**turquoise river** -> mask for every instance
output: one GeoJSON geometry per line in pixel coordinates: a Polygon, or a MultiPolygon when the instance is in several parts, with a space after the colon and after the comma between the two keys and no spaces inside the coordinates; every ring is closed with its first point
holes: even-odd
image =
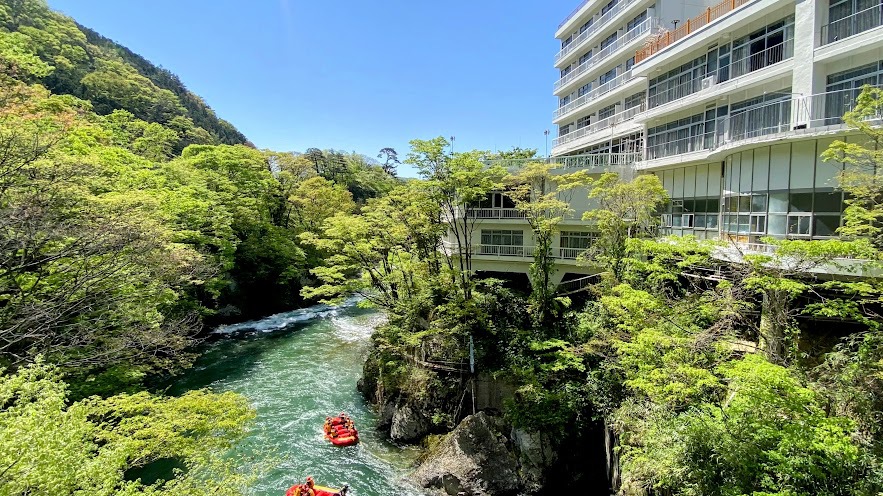
{"type": "Polygon", "coordinates": [[[349,483],[352,496],[415,496],[423,494],[404,479],[418,454],[414,449],[399,448],[384,440],[375,430],[376,416],[356,390],[373,329],[384,321],[383,314],[358,308],[351,304],[337,308],[318,306],[273,316],[257,321],[224,327],[216,331],[226,336],[207,345],[198,363],[168,391],[173,394],[204,387],[217,391],[235,391],[247,397],[258,413],[251,434],[230,454],[242,463],[242,469],[257,471],[258,478],[252,489],[253,495],[282,496],[290,485],[312,475],[319,484],[334,487],[349,483]],[[323,437],[321,429],[324,418],[344,410],[352,415],[360,431],[361,443],[352,447],[340,448],[331,446],[323,437]]]}

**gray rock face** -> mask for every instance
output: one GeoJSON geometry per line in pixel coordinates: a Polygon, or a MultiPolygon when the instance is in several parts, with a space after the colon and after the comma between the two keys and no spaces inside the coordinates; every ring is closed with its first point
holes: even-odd
{"type": "Polygon", "coordinates": [[[527,492],[535,492],[541,489],[544,479],[544,473],[556,460],[557,456],[550,442],[541,434],[537,432],[529,432],[513,428],[511,434],[512,441],[519,453],[519,458],[521,465],[521,477],[527,492]]]}
{"type": "MultiPolygon", "coordinates": [[[[431,422],[420,412],[407,404],[395,409],[391,419],[390,432],[390,439],[395,442],[403,442],[407,443],[416,441],[427,435],[430,431],[431,427],[431,422]]],[[[386,411],[382,414],[386,416],[386,411]]]]}
{"type": "Polygon", "coordinates": [[[453,496],[464,494],[468,496],[507,496],[521,494],[522,485],[519,475],[519,461],[510,448],[509,441],[503,433],[508,431],[507,427],[501,419],[489,416],[482,411],[478,414],[468,417],[440,443],[437,449],[417,470],[413,475],[414,479],[425,488],[431,488],[448,495],[453,496]]]}

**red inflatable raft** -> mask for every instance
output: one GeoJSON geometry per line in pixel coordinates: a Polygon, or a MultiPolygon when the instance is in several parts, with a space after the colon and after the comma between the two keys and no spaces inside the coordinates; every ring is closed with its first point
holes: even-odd
{"type": "MultiPolygon", "coordinates": [[[[315,496],[345,496],[347,492],[346,488],[339,490],[317,485],[313,485],[313,492],[315,496]]],[[[294,485],[286,491],[286,496],[309,496],[309,493],[303,485],[294,485]]]]}
{"type": "Polygon", "coordinates": [[[338,416],[326,421],[324,428],[326,438],[335,446],[350,446],[359,443],[358,432],[349,417],[338,416]]]}

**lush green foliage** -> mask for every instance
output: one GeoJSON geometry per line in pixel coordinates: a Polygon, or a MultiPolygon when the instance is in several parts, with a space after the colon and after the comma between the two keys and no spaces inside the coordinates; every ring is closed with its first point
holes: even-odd
{"type": "Polygon", "coordinates": [[[0,460],[0,493],[5,494],[30,494],[39,495],[62,494],[100,495],[135,494],[229,494],[241,494],[246,487],[247,477],[234,471],[230,462],[222,461],[218,456],[243,436],[254,413],[240,396],[228,393],[218,395],[203,391],[194,391],[177,398],[163,398],[144,393],[116,396],[105,399],[95,397],[69,404],[67,389],[57,370],[39,362],[11,374],[0,374],[0,460]],[[127,471],[164,459],[176,460],[185,470],[169,480],[149,485],[127,478],[127,471]]]}

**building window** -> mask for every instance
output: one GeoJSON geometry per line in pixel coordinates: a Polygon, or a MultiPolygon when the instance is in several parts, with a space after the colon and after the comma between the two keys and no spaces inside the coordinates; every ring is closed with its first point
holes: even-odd
{"type": "Polygon", "coordinates": [[[615,66],[614,68],[609,71],[608,71],[600,76],[599,84],[603,85],[604,84],[612,80],[616,77],[617,73],[617,69],[615,66]]]}
{"type": "Polygon", "coordinates": [[[644,92],[640,92],[630,96],[625,99],[624,103],[624,107],[626,110],[631,108],[638,107],[642,106],[644,102],[644,96],[645,96],[644,92]]]}
{"type": "Polygon", "coordinates": [[[824,115],[813,115],[813,119],[823,119],[823,125],[832,125],[842,123],[842,115],[853,108],[856,100],[864,85],[878,86],[883,85],[883,62],[876,62],[863,66],[829,75],[827,80],[824,111],[824,115]]]}
{"type": "Polygon", "coordinates": [[[598,119],[601,120],[605,119],[614,115],[616,108],[616,104],[612,104],[599,110],[598,113],[598,119]]]}
{"type": "Polygon", "coordinates": [[[588,93],[592,90],[592,82],[590,82],[586,84],[579,88],[578,93],[578,97],[581,97],[588,93]]]}
{"type": "Polygon", "coordinates": [[[575,259],[583,252],[592,246],[593,242],[597,239],[597,233],[570,231],[562,231],[560,237],[560,245],[559,256],[563,259],[575,259]]]}
{"type": "Polygon", "coordinates": [[[567,76],[571,71],[572,70],[572,66],[567,66],[560,71],[560,77],[563,78],[567,76]]]}
{"type": "Polygon", "coordinates": [[[564,97],[559,100],[559,108],[566,106],[570,101],[570,97],[569,95],[564,97]]]}
{"type": "Polygon", "coordinates": [[[593,50],[589,50],[579,58],[578,66],[583,64],[592,57],[593,50]]]}
{"type": "Polygon", "coordinates": [[[576,127],[578,129],[580,129],[589,126],[591,116],[586,116],[577,120],[576,127]]]}
{"type": "Polygon", "coordinates": [[[635,27],[647,19],[647,13],[648,12],[644,11],[633,19],[627,23],[626,31],[631,31],[635,27]]]}
{"type": "Polygon", "coordinates": [[[713,145],[716,114],[713,108],[704,113],[696,114],[692,116],[648,129],[647,138],[647,145],[648,159],[652,159],[692,152],[706,149],[713,145]]]}
{"type": "Polygon", "coordinates": [[[653,108],[696,92],[701,89],[701,82],[705,75],[706,67],[706,56],[703,55],[666,73],[651,79],[649,84],[648,95],[649,108],[653,108]]]}
{"type": "Polygon", "coordinates": [[[729,139],[734,141],[754,137],[778,133],[790,130],[792,97],[790,87],[779,92],[775,92],[747,100],[732,104],[730,108],[729,129],[729,139]]]}
{"type": "Polygon", "coordinates": [[[601,15],[605,14],[615,6],[618,2],[618,0],[612,0],[601,9],[600,13],[601,15]]]}
{"type": "Polygon", "coordinates": [[[581,34],[586,31],[589,27],[591,27],[594,21],[594,18],[590,18],[585,24],[580,27],[579,33],[581,34]]]}
{"type": "Polygon", "coordinates": [[[741,37],[733,42],[730,77],[737,77],[763,68],[789,58],[793,55],[794,17],[790,16],[782,20],[771,24],[746,36],[741,37]]]}
{"type": "Polygon", "coordinates": [[[571,125],[569,123],[568,125],[562,126],[559,127],[559,137],[569,134],[571,125]]]}
{"type": "Polygon", "coordinates": [[[822,44],[831,43],[868,30],[881,25],[881,9],[883,5],[879,0],[831,0],[829,6],[829,17],[828,24],[822,28],[822,44]]]}
{"type": "Polygon", "coordinates": [[[603,49],[607,47],[616,42],[618,33],[616,32],[615,32],[601,42],[600,48],[603,49]]]}
{"type": "Polygon", "coordinates": [[[481,246],[480,253],[486,255],[515,256],[524,256],[524,246],[523,231],[517,230],[481,230],[481,246]]]}

